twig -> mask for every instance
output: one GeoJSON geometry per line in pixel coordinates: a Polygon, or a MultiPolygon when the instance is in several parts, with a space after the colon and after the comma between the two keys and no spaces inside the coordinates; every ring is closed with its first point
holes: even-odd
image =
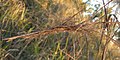
{"type": "Polygon", "coordinates": [[[63,53],[72,59],[74,59],[74,57],[73,57],[69,54],[63,51],[62,50],[63,53]]]}
{"type": "MultiPolygon", "coordinates": [[[[102,0],[104,7],[105,18],[104,22],[108,22],[107,13],[107,12],[104,0],[102,0]]],[[[102,59],[100,60],[105,60],[106,56],[106,46],[105,44],[102,55],[102,59]]],[[[103,29],[107,29],[107,35],[108,33],[108,23],[103,24],[105,25],[105,28],[103,29]]],[[[106,38],[106,42],[107,44],[107,40],[106,38]]]]}
{"type": "Polygon", "coordinates": [[[78,12],[71,16],[65,19],[66,21],[61,24],[63,25],[68,21],[69,21],[81,12],[83,9],[79,10],[78,12]]]}
{"type": "MultiPolygon", "coordinates": [[[[33,38],[37,37],[41,35],[53,34],[54,33],[63,32],[67,31],[65,32],[72,32],[76,31],[76,29],[80,28],[88,24],[83,24],[84,22],[81,23],[77,25],[71,26],[60,26],[52,28],[47,30],[35,32],[27,34],[16,36],[8,38],[5,38],[2,40],[11,41],[18,38],[22,38],[26,39],[29,38],[33,38]]],[[[90,24],[94,25],[92,24],[98,24],[102,22],[94,22],[90,24]]],[[[109,23],[115,23],[113,22],[106,22],[109,23]]],[[[120,22],[115,22],[118,23],[120,22]]],[[[103,21],[102,23],[104,23],[103,21]]],[[[88,25],[90,25],[89,23],[88,25]]]]}
{"type": "Polygon", "coordinates": [[[48,30],[40,31],[31,33],[18,36],[16,36],[8,38],[3,39],[3,40],[10,41],[11,41],[18,38],[22,38],[26,39],[29,38],[33,38],[37,37],[41,35],[45,35],[50,34],[61,32],[65,32],[68,31],[66,32],[74,31],[79,27],[80,28],[86,25],[82,24],[77,24],[79,25],[69,26],[60,26],[52,28],[48,30]]]}

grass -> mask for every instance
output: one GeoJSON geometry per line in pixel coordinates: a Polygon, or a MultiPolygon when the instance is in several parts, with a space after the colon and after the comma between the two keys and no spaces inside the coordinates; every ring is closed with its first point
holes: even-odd
{"type": "MultiPolygon", "coordinates": [[[[104,11],[100,10],[100,14],[99,12],[97,12],[98,16],[97,18],[99,18],[97,21],[93,22],[91,21],[95,19],[96,14],[93,14],[93,16],[85,15],[84,12],[91,12],[91,10],[87,10],[86,8],[89,7],[87,3],[83,3],[82,0],[73,0],[75,1],[67,0],[66,1],[60,0],[20,0],[22,1],[16,0],[3,0],[1,1],[0,2],[0,23],[1,31],[0,29],[1,34],[0,47],[0,60],[88,60],[92,59],[97,60],[101,60],[103,55],[105,44],[106,40],[111,40],[112,42],[111,36],[109,36],[109,34],[114,33],[114,24],[111,24],[110,31],[108,35],[102,34],[101,31],[106,31],[104,30],[103,29],[103,19],[104,21],[102,14],[103,16],[104,11]],[[16,38],[13,40],[12,38],[10,42],[9,40],[8,42],[3,39],[16,36],[22,36],[21,35],[25,37],[16,38]],[[39,34],[35,34],[31,35],[33,32],[39,32],[39,34]],[[31,36],[27,36],[26,38],[26,34],[30,34],[30,35],[31,36]],[[83,24],[83,27],[79,27],[82,26],[83,24]]],[[[119,43],[118,45],[116,44],[110,45],[112,44],[108,44],[106,48],[107,48],[107,50],[105,54],[106,60],[110,60],[119,59],[119,54],[117,54],[119,50],[118,47],[119,43]],[[113,48],[109,47],[109,45],[114,46],[113,48]]]]}

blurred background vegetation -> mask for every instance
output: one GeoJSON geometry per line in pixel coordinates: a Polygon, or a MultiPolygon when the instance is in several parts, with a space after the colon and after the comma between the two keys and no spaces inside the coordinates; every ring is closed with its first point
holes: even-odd
{"type": "MultiPolygon", "coordinates": [[[[95,3],[94,5],[92,0],[86,0],[86,2],[83,2],[83,0],[0,0],[0,48],[0,60],[104,60],[103,57],[105,57],[105,60],[120,60],[120,55],[119,43],[116,44],[112,41],[106,44],[107,39],[108,40],[113,40],[113,36],[115,31],[119,26],[119,22],[115,23],[110,23],[108,32],[105,32],[107,31],[103,29],[103,24],[105,15],[104,13],[103,4],[99,3],[95,3]],[[68,26],[75,25],[79,24],[84,22],[84,24],[88,24],[84,27],[80,28],[77,29],[84,29],[78,32],[74,31],[75,32],[59,32],[52,34],[41,36],[35,38],[23,39],[19,38],[8,42],[3,40],[5,38],[26,34],[39,31],[43,31],[54,27],[61,26],[68,26]],[[72,16],[78,12],[79,11],[80,11],[78,14],[73,17],[72,16]],[[104,54],[103,52],[105,52],[105,56],[104,54]]],[[[112,6],[108,3],[107,8],[107,15],[109,15],[112,13],[112,9],[117,5],[115,1],[112,6]]],[[[105,3],[109,2],[112,3],[112,0],[109,0],[105,3]]],[[[112,16],[111,20],[116,20],[112,16]]],[[[118,37],[120,33],[118,33],[117,35],[118,37]]],[[[114,15],[118,15],[117,13],[114,15]]],[[[115,41],[119,42],[116,40],[115,40],[115,41]]]]}

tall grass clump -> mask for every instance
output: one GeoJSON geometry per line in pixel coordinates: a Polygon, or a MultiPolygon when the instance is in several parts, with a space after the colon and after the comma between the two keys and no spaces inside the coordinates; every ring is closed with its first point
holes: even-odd
{"type": "MultiPolygon", "coordinates": [[[[118,42],[115,41],[118,41],[113,39],[113,35],[116,33],[115,30],[118,27],[119,23],[116,16],[114,14],[110,14],[113,7],[108,8],[107,11],[104,9],[107,4],[103,6],[100,8],[101,4],[97,4],[93,7],[90,6],[94,6],[89,2],[91,1],[84,2],[81,0],[1,0],[0,3],[0,26],[1,28],[0,33],[1,37],[0,44],[0,59],[3,60],[105,60],[110,60],[119,59],[119,56],[115,50],[119,50],[118,46],[119,46],[118,42]],[[107,17],[109,21],[104,20],[107,17]],[[110,47],[110,46],[114,46],[115,47],[110,47]]],[[[109,4],[111,1],[107,3],[109,4]]]]}

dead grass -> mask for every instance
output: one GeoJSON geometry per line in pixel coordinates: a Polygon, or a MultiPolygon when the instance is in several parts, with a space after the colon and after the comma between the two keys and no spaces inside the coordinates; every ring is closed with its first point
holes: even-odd
{"type": "MultiPolygon", "coordinates": [[[[100,9],[94,12],[92,16],[88,15],[86,15],[83,13],[90,11],[85,8],[88,6],[87,3],[83,3],[82,0],[76,0],[72,1],[66,0],[50,0],[46,1],[42,0],[41,1],[37,0],[10,0],[2,0],[4,1],[0,1],[0,23],[1,31],[0,29],[1,34],[0,47],[0,59],[3,60],[93,60],[91,59],[97,60],[101,60],[103,55],[106,60],[110,60],[119,59],[119,54],[115,53],[115,52],[119,52],[119,49],[116,51],[113,49],[117,49],[119,45],[119,43],[113,39],[113,37],[116,33],[114,30],[119,23],[117,19],[116,15],[113,14],[114,18],[108,17],[109,22],[104,21],[104,11],[100,10],[104,7],[101,7],[100,9]],[[112,45],[110,45],[109,41],[113,41],[115,43],[112,45]],[[94,18],[98,18],[99,19],[94,22],[93,23],[94,18]],[[107,24],[110,26],[107,28],[105,28],[105,24],[107,24]],[[99,13],[98,17],[93,17],[97,15],[99,13]],[[113,48],[109,47],[111,46],[115,46],[113,48]],[[110,29],[108,30],[106,32],[106,29],[110,29]],[[117,21],[112,21],[112,20],[116,20],[117,21]],[[105,55],[102,54],[105,52],[105,55]],[[106,47],[106,52],[105,50],[106,47]]],[[[111,2],[111,1],[104,5],[105,6],[111,2]]]]}

